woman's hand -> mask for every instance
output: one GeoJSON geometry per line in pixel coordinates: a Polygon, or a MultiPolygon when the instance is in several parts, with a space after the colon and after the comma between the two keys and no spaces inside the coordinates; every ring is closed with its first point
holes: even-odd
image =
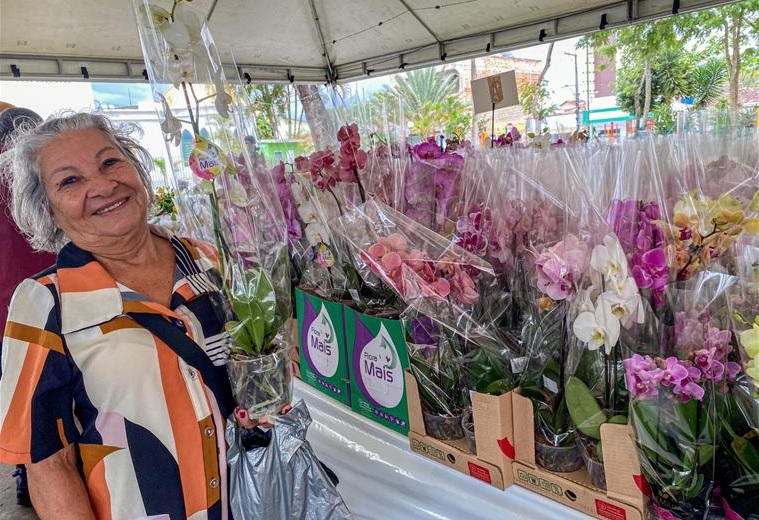
{"type": "Polygon", "coordinates": [[[40,520],[95,520],[95,516],[90,503],[88,493],[76,466],[76,456],[73,445],[69,445],[48,458],[41,461],[27,466],[30,494],[33,505],[40,520]]]}
{"type": "MultiPolygon", "coordinates": [[[[269,428],[273,426],[276,421],[276,417],[264,416],[255,421],[252,420],[245,409],[238,406],[235,408],[234,415],[238,425],[244,428],[249,429],[258,426],[269,428]]],[[[292,409],[292,405],[285,405],[280,412],[280,415],[284,415],[292,409]]]]}

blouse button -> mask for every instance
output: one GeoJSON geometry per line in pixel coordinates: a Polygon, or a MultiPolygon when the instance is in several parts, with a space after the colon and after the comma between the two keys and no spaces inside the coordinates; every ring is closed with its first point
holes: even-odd
{"type": "Polygon", "coordinates": [[[209,426],[205,428],[205,435],[208,437],[212,437],[215,431],[215,430],[213,427],[209,426]]]}
{"type": "Polygon", "coordinates": [[[218,481],[216,478],[212,478],[209,482],[209,486],[212,488],[214,488],[218,487],[219,482],[218,481]]]}

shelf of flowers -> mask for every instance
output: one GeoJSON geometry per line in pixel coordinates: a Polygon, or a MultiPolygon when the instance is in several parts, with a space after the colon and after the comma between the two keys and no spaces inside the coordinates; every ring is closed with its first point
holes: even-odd
{"type": "Polygon", "coordinates": [[[585,467],[569,473],[552,472],[542,468],[536,462],[535,414],[532,401],[522,396],[517,388],[512,397],[514,419],[514,425],[515,461],[513,465],[513,478],[514,483],[568,506],[600,519],[627,520],[640,520],[645,518],[647,496],[650,492],[640,470],[632,429],[629,425],[605,424],[600,427],[601,441],[605,447],[603,464],[606,478],[606,489],[594,486],[590,475],[585,467]]]}
{"type": "MultiPolygon", "coordinates": [[[[497,396],[478,393],[472,393],[473,425],[474,436],[469,431],[460,437],[456,434],[445,436],[438,433],[433,436],[427,433],[431,418],[426,420],[421,401],[417,381],[410,371],[405,372],[407,390],[410,427],[409,438],[410,446],[413,451],[455,470],[502,490],[513,484],[512,466],[514,449],[512,444],[513,432],[511,401],[511,392],[497,396]]],[[[461,429],[460,425],[454,425],[450,430],[461,429]]]]}

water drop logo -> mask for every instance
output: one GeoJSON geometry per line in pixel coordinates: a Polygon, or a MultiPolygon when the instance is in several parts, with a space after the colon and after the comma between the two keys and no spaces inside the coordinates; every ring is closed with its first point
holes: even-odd
{"type": "Polygon", "coordinates": [[[314,370],[324,377],[331,377],[336,373],[338,366],[340,353],[337,344],[337,340],[333,323],[330,316],[322,302],[320,311],[309,327],[307,335],[307,342],[308,356],[311,361],[314,370]]]}
{"type": "Polygon", "coordinates": [[[399,404],[403,396],[403,383],[402,372],[397,351],[390,335],[382,323],[376,337],[369,341],[360,354],[360,373],[362,385],[369,397],[381,407],[392,408],[399,404]]]}

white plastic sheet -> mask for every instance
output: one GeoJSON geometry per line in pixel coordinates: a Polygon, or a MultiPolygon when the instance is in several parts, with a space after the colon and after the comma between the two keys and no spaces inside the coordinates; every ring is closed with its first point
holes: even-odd
{"type": "Polygon", "coordinates": [[[374,520],[381,518],[385,520],[455,520],[463,518],[470,520],[491,520],[495,518],[514,520],[586,520],[590,517],[517,486],[501,491],[410,451],[407,438],[393,432],[354,413],[349,409],[298,380],[295,386],[295,397],[305,399],[313,419],[308,438],[318,458],[334,470],[340,479],[339,490],[355,519],[374,520]]]}

